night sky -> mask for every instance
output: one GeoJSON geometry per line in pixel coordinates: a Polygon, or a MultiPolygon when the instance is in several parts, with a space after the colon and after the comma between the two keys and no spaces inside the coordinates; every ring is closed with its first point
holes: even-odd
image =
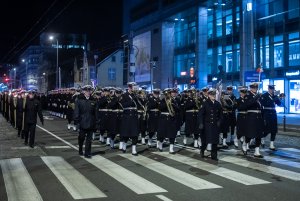
{"type": "Polygon", "coordinates": [[[99,49],[119,41],[122,34],[122,0],[36,0],[3,0],[0,4],[0,23],[1,27],[0,36],[0,65],[6,63],[10,63],[14,64],[18,62],[18,57],[29,45],[38,45],[40,33],[45,32],[70,33],[86,33],[92,50],[99,49]]]}

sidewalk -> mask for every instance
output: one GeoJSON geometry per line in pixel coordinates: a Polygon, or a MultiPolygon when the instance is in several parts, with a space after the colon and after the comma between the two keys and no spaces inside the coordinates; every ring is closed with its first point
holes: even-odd
{"type": "Polygon", "coordinates": [[[279,113],[281,114],[277,114],[278,124],[279,133],[282,134],[286,134],[290,135],[290,132],[292,132],[294,136],[295,135],[300,136],[300,114],[283,114],[279,113]],[[286,126],[286,132],[282,131],[284,130],[284,124],[283,120],[285,115],[286,122],[285,120],[286,126]]]}

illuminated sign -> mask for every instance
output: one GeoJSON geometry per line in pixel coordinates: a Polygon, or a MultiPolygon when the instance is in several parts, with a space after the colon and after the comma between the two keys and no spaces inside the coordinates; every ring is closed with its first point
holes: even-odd
{"type": "Polygon", "coordinates": [[[190,77],[194,77],[194,73],[195,71],[193,67],[191,67],[190,70],[190,77]]]}
{"type": "Polygon", "coordinates": [[[299,71],[294,71],[286,72],[286,76],[299,76],[300,75],[300,71],[298,70],[299,71]]]}
{"type": "Polygon", "coordinates": [[[185,71],[181,72],[180,73],[181,76],[186,76],[187,74],[187,72],[185,71]]]}
{"type": "Polygon", "coordinates": [[[213,81],[217,81],[219,79],[217,77],[213,77],[212,80],[213,81]]]}

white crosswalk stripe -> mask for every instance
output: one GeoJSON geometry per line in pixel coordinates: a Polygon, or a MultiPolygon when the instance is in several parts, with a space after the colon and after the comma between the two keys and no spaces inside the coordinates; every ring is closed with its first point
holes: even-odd
{"type": "MultiPolygon", "coordinates": [[[[270,156],[264,155],[264,158],[262,158],[266,161],[269,161],[270,162],[279,164],[292,167],[295,168],[300,168],[300,163],[298,162],[287,160],[279,158],[272,156],[270,156]]],[[[222,150],[225,152],[238,153],[242,151],[234,149],[229,149],[227,150],[222,150]]]]}
{"type": "Polygon", "coordinates": [[[212,183],[200,178],[174,168],[146,157],[145,156],[141,156],[137,157],[127,154],[125,155],[120,155],[149,169],[154,171],[160,174],[191,188],[195,190],[207,189],[222,188],[221,186],[212,183]]]}
{"type": "Polygon", "coordinates": [[[64,186],[72,196],[75,199],[82,199],[97,198],[106,197],[106,195],[102,192],[93,184],[80,173],[75,169],[61,157],[57,157],[51,156],[53,157],[46,156],[48,157],[41,157],[44,162],[50,169],[58,179],[64,186]]]}
{"type": "Polygon", "coordinates": [[[4,181],[8,199],[8,201],[24,201],[22,200],[31,201],[42,201],[42,198],[37,189],[32,179],[20,158],[15,158],[13,159],[9,159],[1,160],[0,162],[4,181]]]}
{"type": "Polygon", "coordinates": [[[220,160],[237,165],[248,168],[261,171],[267,173],[290,179],[296,181],[300,181],[300,173],[295,172],[279,168],[266,165],[254,162],[249,161],[244,159],[239,158],[230,156],[223,156],[225,157],[221,157],[220,160]]]}
{"type": "MultiPolygon", "coordinates": [[[[176,181],[178,184],[194,190],[204,190],[225,188],[224,183],[220,184],[218,180],[210,181],[209,177],[204,178],[193,173],[181,170],[160,161],[153,157],[162,157],[179,165],[184,164],[207,172],[237,183],[248,186],[259,185],[269,185],[273,180],[270,178],[258,178],[263,174],[250,175],[252,170],[257,170],[263,173],[274,175],[294,181],[300,181],[299,162],[289,158],[281,158],[276,155],[265,155],[264,159],[259,159],[256,161],[250,161],[240,156],[236,155],[239,150],[231,149],[219,153],[219,160],[226,163],[213,164],[201,159],[197,159],[194,154],[199,154],[199,149],[186,149],[186,151],[194,153],[193,155],[184,151],[174,155],[167,152],[152,152],[145,155],[134,156],[130,154],[117,154],[117,158],[121,156],[127,162],[138,164],[135,168],[141,168],[149,170],[160,177],[164,177],[170,181],[176,181]],[[262,160],[272,162],[269,166],[261,163],[262,160]],[[274,167],[274,163],[281,165],[274,167]],[[290,167],[289,171],[283,167],[290,167]],[[251,171],[244,171],[249,168],[251,171]],[[151,154],[152,158],[147,156],[151,154]]],[[[64,158],[56,156],[41,156],[39,162],[46,165],[42,167],[50,170],[48,176],[53,177],[65,187],[65,195],[69,194],[75,200],[80,199],[109,198],[109,194],[104,194],[104,189],[96,184],[95,180],[91,181],[85,175],[84,171],[79,171],[75,168],[79,166],[73,166],[71,160],[66,161],[64,158]]],[[[169,187],[162,183],[158,182],[152,182],[156,179],[150,181],[116,162],[114,163],[112,159],[97,155],[89,159],[82,157],[77,158],[84,164],[88,163],[94,166],[94,169],[98,169],[121,185],[127,188],[133,193],[138,195],[147,194],[155,194],[157,199],[166,200],[170,200],[168,195],[169,187]]],[[[0,166],[5,186],[1,187],[5,190],[9,201],[19,201],[23,200],[34,201],[39,201],[43,200],[42,190],[39,183],[35,184],[37,180],[32,171],[26,167],[25,159],[23,164],[22,158],[0,160],[0,166]]],[[[280,151],[292,151],[282,147],[280,151]]],[[[293,154],[299,154],[295,150],[293,154]]]]}
{"type": "Polygon", "coordinates": [[[244,174],[225,168],[215,165],[204,162],[203,161],[192,158],[177,154],[178,155],[171,155],[165,152],[161,152],[159,153],[155,153],[157,154],[168,158],[193,167],[196,168],[204,170],[217,175],[234,181],[246,185],[251,185],[266,184],[270,183],[270,182],[257,178],[244,174]]]}
{"type": "Polygon", "coordinates": [[[95,156],[91,159],[87,159],[85,160],[98,168],[118,181],[136,193],[139,194],[156,193],[167,192],[166,190],[141,177],[134,173],[115,163],[103,157],[99,156],[95,156]]]}
{"type": "Polygon", "coordinates": [[[292,152],[300,153],[300,149],[292,148],[279,148],[279,150],[291,151],[292,152]]]}

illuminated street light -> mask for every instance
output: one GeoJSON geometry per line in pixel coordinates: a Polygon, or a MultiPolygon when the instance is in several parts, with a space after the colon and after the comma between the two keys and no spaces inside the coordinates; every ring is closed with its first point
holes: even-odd
{"type": "Polygon", "coordinates": [[[57,71],[59,71],[58,62],[58,42],[57,38],[53,38],[55,37],[53,36],[49,36],[49,40],[53,41],[54,39],[56,40],[56,51],[57,49],[56,56],[56,88],[61,88],[61,84],[60,79],[61,81],[60,77],[60,73],[57,71]]]}

